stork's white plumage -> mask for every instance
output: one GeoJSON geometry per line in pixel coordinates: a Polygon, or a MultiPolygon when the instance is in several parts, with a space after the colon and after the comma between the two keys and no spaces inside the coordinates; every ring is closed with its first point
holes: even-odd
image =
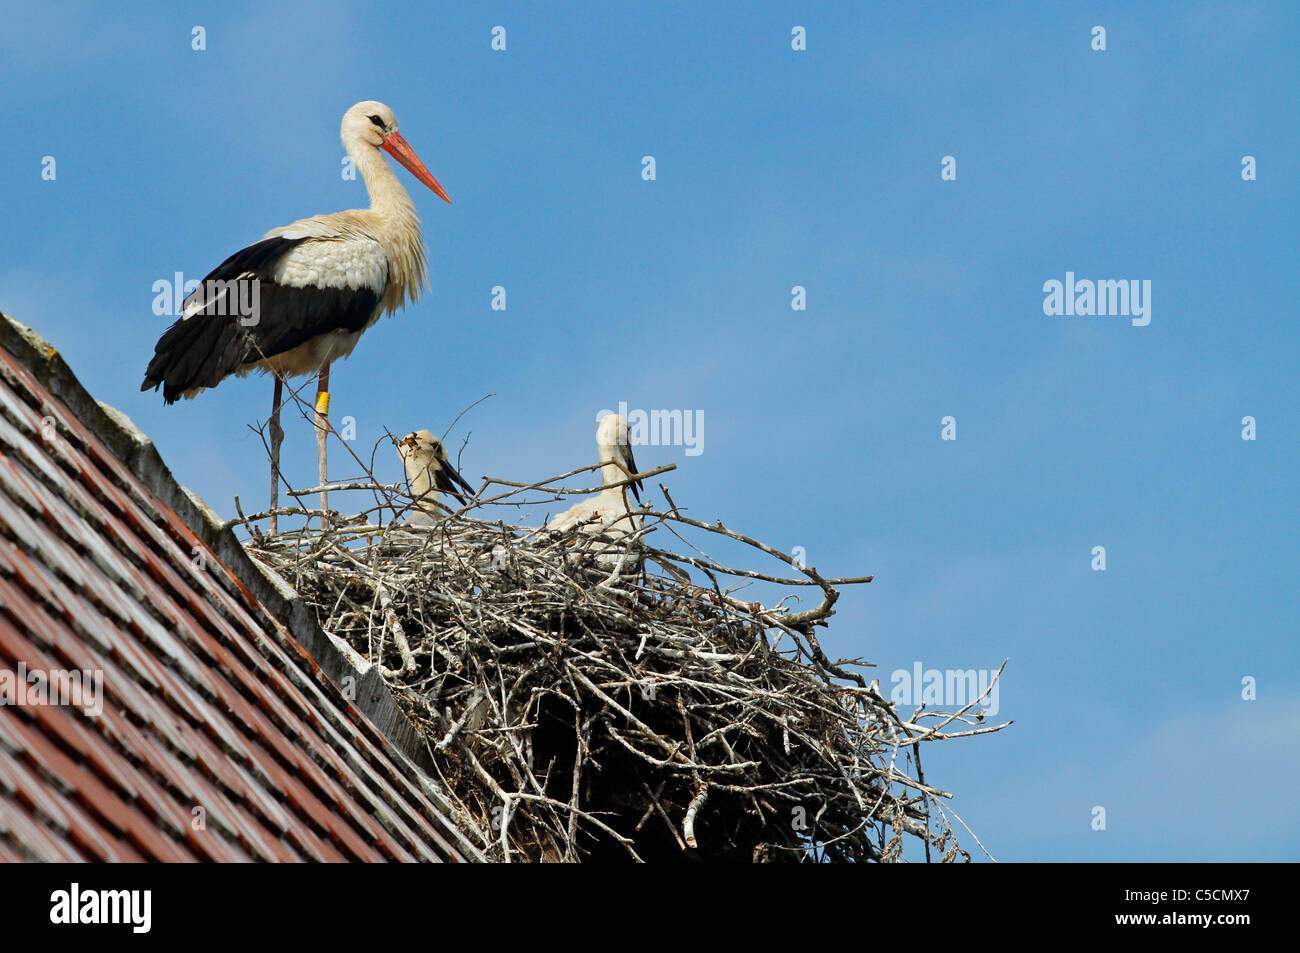
{"type": "Polygon", "coordinates": [[[628,493],[630,487],[639,505],[641,481],[626,484],[627,480],[638,472],[631,448],[628,423],[620,414],[608,414],[600,419],[597,430],[598,460],[604,488],[594,497],[582,501],[547,523],[547,528],[561,532],[577,526],[582,532],[617,537],[637,532],[641,527],[641,519],[633,512],[628,493]]]}
{"type": "Polygon", "coordinates": [[[271,424],[273,509],[277,493],[280,400],[283,378],[318,373],[317,420],[321,483],[325,482],[329,366],[333,361],[349,356],[362,334],[383,315],[413,302],[428,281],[419,219],[412,200],[379,150],[386,150],[423,183],[449,203],[448,196],[401,135],[392,109],[373,100],[351,106],[341,121],[341,141],[367,187],[371,208],[314,216],[268,232],[262,240],[232,255],[209,275],[185,301],[182,316],[159,338],[140,389],[162,388],[166,403],[191,397],[233,375],[244,376],[255,370],[275,375],[275,397],[271,424]],[[237,294],[240,302],[253,302],[251,315],[231,306],[237,294]]]}
{"type": "Polygon", "coordinates": [[[464,503],[466,498],[457,490],[457,484],[472,496],[474,491],[449,462],[444,445],[429,430],[421,430],[409,434],[395,443],[403,463],[411,495],[416,501],[416,511],[409,521],[412,526],[434,526],[443,518],[438,506],[440,491],[451,493],[464,503]]]}

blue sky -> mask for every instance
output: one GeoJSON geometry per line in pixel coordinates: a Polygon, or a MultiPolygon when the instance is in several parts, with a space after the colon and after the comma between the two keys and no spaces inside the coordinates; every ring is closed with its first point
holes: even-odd
{"type": "MultiPolygon", "coordinates": [[[[95,396],[123,410],[151,435],[178,478],[223,513],[265,501],[266,463],[248,423],[266,417],[270,383],[238,380],[173,408],[137,389],[155,340],[170,319],[152,314],[155,280],[198,277],[276,224],[366,203],[362,183],[340,177],[339,117],[352,102],[373,97],[393,106],[408,139],[456,202],[448,207],[402,172],[424,219],[433,289],[412,308],[380,323],[335,371],[333,416],[352,415],[365,448],[385,429],[443,428],[469,403],[490,392],[450,438],[470,436],[463,473],[536,480],[590,461],[597,411],[615,406],[702,411],[704,448],[639,447],[640,465],[678,464],[666,481],[678,504],[806,557],[826,574],[877,576],[845,594],[823,642],[831,654],[872,659],[886,688],[896,668],[991,669],[1009,657],[998,714],[1017,723],[993,737],[931,747],[925,770],[999,860],[1282,860],[1300,857],[1300,651],[1297,647],[1296,249],[1300,7],[1276,3],[909,4],[879,13],[862,4],[427,5],[405,4],[39,5],[0,3],[0,114],[11,144],[0,155],[6,227],[0,233],[0,306],[51,339],[95,396]],[[1043,283],[1078,277],[1151,281],[1151,318],[1045,316],[1043,283]],[[489,49],[494,25],[506,27],[507,51],[489,49]],[[792,26],[806,27],[807,51],[791,50],[792,26]],[[807,310],[791,310],[792,286],[807,288],[807,310]],[[957,179],[940,180],[942,156],[956,157],[957,179]],[[489,308],[495,285],[507,288],[507,311],[489,308]],[[1258,700],[1241,700],[1243,677],[1258,679],[1258,700]],[[1106,27],[1106,51],[1090,49],[1094,25],[1106,27]],[[642,180],[642,156],[656,157],[656,181],[642,180]],[[1256,157],[1257,180],[1242,181],[1244,155],[1256,157]],[[206,28],[206,51],[191,50],[193,26],[206,28]],[[1257,440],[1240,438],[1245,415],[1257,419],[1257,440]],[[957,440],[940,440],[946,415],[956,418],[957,440]],[[1091,829],[1093,807],[1106,808],[1107,830],[1091,829]],[[55,157],[57,178],[42,180],[42,157],[55,157]],[[1097,545],[1106,547],[1106,571],[1090,568],[1097,545]]],[[[302,421],[286,421],[285,468],[300,486],[314,479],[314,439],[302,421]]],[[[381,450],[379,476],[398,479],[397,456],[381,450]]]]}

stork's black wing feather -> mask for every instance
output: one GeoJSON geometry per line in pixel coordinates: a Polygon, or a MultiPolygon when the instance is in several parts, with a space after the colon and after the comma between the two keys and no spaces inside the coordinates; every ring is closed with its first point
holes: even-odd
{"type": "MultiPolygon", "coordinates": [[[[379,303],[379,289],[299,287],[278,284],[273,278],[280,259],[309,238],[267,238],[236,252],[210,273],[185,303],[195,311],[177,320],[158,340],[140,390],[162,387],[165,401],[170,404],[190,389],[213,386],[248,363],[285,352],[319,335],[333,330],[362,331],[379,303]],[[256,321],[241,316],[228,298],[210,293],[216,282],[241,283],[256,281],[256,321]]],[[[250,301],[249,289],[242,288],[243,301],[250,301]]]]}
{"type": "MultiPolygon", "coordinates": [[[[631,473],[627,475],[630,476],[640,472],[635,461],[629,441],[626,451],[627,463],[631,473]]],[[[635,480],[630,485],[633,494],[639,505],[641,501],[640,492],[643,487],[643,480],[635,480]]]]}

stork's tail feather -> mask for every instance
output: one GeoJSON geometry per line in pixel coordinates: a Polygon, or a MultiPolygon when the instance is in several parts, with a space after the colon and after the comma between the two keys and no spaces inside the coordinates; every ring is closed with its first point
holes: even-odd
{"type": "Polygon", "coordinates": [[[164,400],[170,404],[194,389],[212,387],[255,357],[256,347],[250,335],[238,322],[225,317],[196,315],[178,321],[158,340],[153,357],[146,370],[141,390],[162,388],[164,400]]]}

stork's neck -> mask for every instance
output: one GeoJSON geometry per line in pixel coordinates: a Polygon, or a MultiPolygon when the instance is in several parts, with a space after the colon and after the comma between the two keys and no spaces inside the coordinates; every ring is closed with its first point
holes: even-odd
{"type": "Polygon", "coordinates": [[[427,282],[427,266],[419,219],[413,201],[379,148],[362,141],[345,142],[345,146],[364,182],[371,202],[371,210],[377,217],[381,232],[375,236],[386,248],[390,257],[389,282],[383,298],[384,307],[390,313],[416,298],[427,282]]]}
{"type": "Polygon", "coordinates": [[[348,151],[366,186],[372,209],[388,216],[413,219],[418,225],[418,219],[413,202],[388,161],[382,154],[379,148],[363,142],[348,143],[348,151]]]}
{"type": "Polygon", "coordinates": [[[422,497],[429,493],[432,486],[431,473],[429,467],[416,464],[407,468],[411,487],[412,495],[417,498],[422,497]]]}
{"type": "Polygon", "coordinates": [[[406,461],[406,468],[413,498],[418,501],[417,505],[420,510],[436,514],[438,510],[436,504],[440,495],[433,487],[432,465],[421,465],[413,461],[406,461]]]}
{"type": "Polygon", "coordinates": [[[626,461],[621,453],[611,447],[601,446],[600,451],[602,484],[604,488],[601,494],[623,501],[626,505],[628,486],[612,486],[628,479],[628,473],[617,464],[621,463],[626,467],[626,461]]]}
{"type": "Polygon", "coordinates": [[[606,454],[602,454],[602,464],[601,469],[602,483],[604,487],[609,488],[614,484],[627,479],[627,476],[619,466],[611,460],[612,455],[606,454]]]}

